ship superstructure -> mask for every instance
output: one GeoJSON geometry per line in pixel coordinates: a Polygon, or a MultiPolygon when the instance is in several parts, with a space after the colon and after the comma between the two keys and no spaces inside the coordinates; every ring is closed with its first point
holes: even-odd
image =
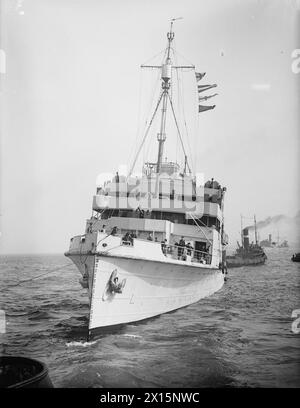
{"type": "MultiPolygon", "coordinates": [[[[141,144],[137,151],[137,157],[146,138],[154,118],[161,106],[160,130],[157,136],[158,144],[157,160],[144,163],[141,176],[134,175],[135,158],[128,174],[124,175],[117,173],[99,186],[93,199],[93,216],[87,220],[84,234],[71,238],[70,247],[66,255],[75,263],[82,275],[81,284],[87,289],[90,302],[89,337],[101,328],[141,320],[186,306],[214,293],[221,288],[224,282],[223,257],[227,237],[224,231],[224,197],[226,189],[213,179],[203,184],[191,170],[180,132],[172,99],[173,70],[187,68],[195,69],[195,66],[175,66],[171,58],[171,46],[174,36],[172,21],[170,30],[167,35],[168,42],[164,62],[158,66],[150,66],[161,70],[161,91],[157,103],[141,144]],[[171,110],[182,145],[184,164],[182,168],[177,162],[163,159],[166,137],[166,127],[167,109],[171,110]]],[[[199,112],[207,107],[199,106],[199,112]]]]}

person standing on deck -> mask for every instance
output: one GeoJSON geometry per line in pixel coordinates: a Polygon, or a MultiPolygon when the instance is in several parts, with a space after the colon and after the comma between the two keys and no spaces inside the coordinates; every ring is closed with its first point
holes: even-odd
{"type": "Polygon", "coordinates": [[[186,245],[185,242],[184,237],[182,236],[179,242],[178,255],[178,259],[182,259],[185,245],[186,245]]]}
{"type": "Polygon", "coordinates": [[[161,241],[161,248],[164,255],[166,255],[167,249],[167,244],[166,246],[167,240],[168,239],[163,239],[165,240],[161,241]]]}

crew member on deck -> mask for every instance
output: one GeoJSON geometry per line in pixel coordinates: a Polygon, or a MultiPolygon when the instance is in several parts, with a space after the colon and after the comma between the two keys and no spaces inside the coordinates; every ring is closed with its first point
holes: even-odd
{"type": "Polygon", "coordinates": [[[161,248],[164,255],[166,255],[167,245],[166,247],[167,239],[164,239],[161,243],[161,248]]]}
{"type": "Polygon", "coordinates": [[[124,245],[128,245],[130,243],[129,234],[130,236],[129,232],[125,232],[127,233],[123,236],[122,241],[126,244],[124,245]]]}
{"type": "Polygon", "coordinates": [[[210,245],[209,244],[205,247],[204,251],[206,254],[203,258],[206,264],[207,263],[211,263],[209,262],[210,258],[210,252],[209,254],[210,249],[210,245]]]}
{"type": "Polygon", "coordinates": [[[182,236],[179,242],[178,255],[178,259],[182,259],[184,251],[184,248],[186,244],[185,243],[184,237],[182,236]]]}
{"type": "Polygon", "coordinates": [[[147,238],[147,240],[152,241],[153,241],[153,238],[151,233],[150,232],[147,238]]]}
{"type": "Polygon", "coordinates": [[[134,238],[133,233],[129,233],[128,238],[129,241],[131,246],[133,246],[133,240],[134,238]]]}
{"type": "Polygon", "coordinates": [[[189,241],[186,246],[187,250],[187,255],[190,256],[192,255],[192,252],[193,248],[191,244],[190,243],[189,241]]]}

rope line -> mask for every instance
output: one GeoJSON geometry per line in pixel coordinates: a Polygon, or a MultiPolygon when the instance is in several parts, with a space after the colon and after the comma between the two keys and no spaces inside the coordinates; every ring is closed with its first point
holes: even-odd
{"type": "MultiPolygon", "coordinates": [[[[176,117],[174,110],[173,104],[171,99],[170,98],[169,93],[168,95],[169,99],[172,110],[172,111],[174,118],[178,133],[181,143],[182,147],[185,157],[187,157],[183,142],[180,131],[176,117]]],[[[187,160],[187,165],[190,173],[191,173],[191,169],[187,160]]]]}
{"type": "Polygon", "coordinates": [[[24,283],[35,280],[43,276],[45,276],[67,267],[74,266],[73,263],[69,263],[59,267],[58,267],[52,270],[34,277],[32,278],[27,279],[17,282],[19,283],[9,285],[9,287],[13,287],[18,286],[24,283]]]}
{"type": "Polygon", "coordinates": [[[139,148],[132,166],[130,172],[129,171],[129,176],[131,175],[136,163],[138,157],[142,148],[147,137],[153,121],[159,106],[163,95],[164,94],[162,91],[160,96],[154,112],[150,121],[147,129],[141,144],[139,148]]]}
{"type": "MultiPolygon", "coordinates": [[[[140,112],[140,120],[142,121],[146,120],[142,130],[144,133],[147,126],[147,119],[150,115],[157,90],[158,86],[160,82],[160,71],[158,71],[154,84],[152,88],[152,92],[150,96],[148,107],[146,105],[145,110],[146,114],[142,115],[140,112]]],[[[142,124],[138,127],[138,131],[134,147],[133,145],[133,157],[135,157],[136,151],[134,148],[137,144],[138,140],[138,138],[142,124]]],[[[166,51],[165,49],[158,54],[156,56],[163,53],[163,51],[165,55],[166,51]]],[[[131,162],[131,156],[128,161],[131,162]]],[[[141,93],[142,91],[142,86],[141,88],[141,93]]],[[[142,74],[141,77],[143,79],[142,74]]]]}

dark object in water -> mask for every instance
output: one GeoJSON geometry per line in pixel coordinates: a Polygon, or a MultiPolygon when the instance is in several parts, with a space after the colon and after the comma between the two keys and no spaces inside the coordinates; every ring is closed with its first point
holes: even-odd
{"type": "Polygon", "coordinates": [[[52,388],[53,385],[48,374],[48,370],[46,366],[41,362],[36,360],[23,357],[4,356],[0,358],[0,388],[52,388]]]}
{"type": "Polygon", "coordinates": [[[291,259],[293,262],[300,262],[300,253],[297,253],[293,255],[291,259]]]}

